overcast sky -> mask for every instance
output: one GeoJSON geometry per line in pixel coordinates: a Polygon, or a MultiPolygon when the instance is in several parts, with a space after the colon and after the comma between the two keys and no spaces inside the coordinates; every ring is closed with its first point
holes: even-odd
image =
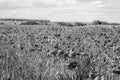
{"type": "Polygon", "coordinates": [[[0,18],[20,18],[37,19],[48,19],[54,21],[70,21],[74,22],[77,21],[88,22],[99,19],[100,20],[111,22],[120,22],[120,0],[0,0],[0,18]]]}

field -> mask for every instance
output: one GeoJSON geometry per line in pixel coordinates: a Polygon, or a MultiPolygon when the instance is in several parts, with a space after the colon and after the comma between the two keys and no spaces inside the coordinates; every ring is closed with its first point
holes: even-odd
{"type": "Polygon", "coordinates": [[[0,28],[0,80],[120,80],[120,26],[110,25],[98,25],[80,26],[76,26],[70,27],[66,26],[44,25],[11,25],[13,26],[7,25],[1,25],[0,28]]]}

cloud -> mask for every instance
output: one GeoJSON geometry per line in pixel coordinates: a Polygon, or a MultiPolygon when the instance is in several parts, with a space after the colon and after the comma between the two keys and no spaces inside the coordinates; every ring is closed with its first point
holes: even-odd
{"type": "Polygon", "coordinates": [[[35,7],[40,8],[52,8],[50,7],[54,8],[57,7],[62,7],[67,6],[65,7],[72,6],[85,5],[87,8],[87,5],[99,5],[100,7],[101,3],[102,5],[104,1],[107,1],[105,0],[96,0],[98,1],[94,0],[0,0],[0,10],[13,10],[17,9],[30,8],[37,8],[35,7]]]}
{"type": "Polygon", "coordinates": [[[76,0],[37,0],[32,2],[34,6],[41,7],[57,7],[62,6],[75,5],[76,4],[76,0]]]}
{"type": "Polygon", "coordinates": [[[75,0],[78,2],[86,2],[87,3],[88,2],[92,2],[97,0],[75,0]]]}
{"type": "Polygon", "coordinates": [[[104,2],[102,1],[95,1],[91,2],[91,4],[102,4],[104,2]]]}
{"type": "Polygon", "coordinates": [[[57,2],[56,4],[57,0],[55,3],[55,0],[51,0],[51,2],[48,0],[34,0],[36,1],[33,0],[32,3],[33,6],[36,7],[53,7],[57,6],[57,2]]]}
{"type": "Polygon", "coordinates": [[[117,21],[119,20],[120,22],[119,16],[120,18],[120,4],[119,6],[120,0],[114,0],[116,1],[110,0],[0,0],[0,17],[11,18],[27,18],[44,19],[48,19],[56,21],[91,21],[96,19],[112,21],[112,20],[117,21]]]}
{"type": "Polygon", "coordinates": [[[40,8],[52,8],[50,7],[54,8],[58,7],[62,7],[67,6],[65,7],[72,6],[78,6],[83,5],[90,8],[91,7],[87,5],[90,5],[95,7],[99,7],[102,8],[100,7],[111,8],[115,8],[113,9],[118,8],[120,8],[120,4],[119,6],[120,1],[118,0],[115,1],[111,0],[0,0],[0,10],[13,10],[17,9],[32,8],[37,8],[35,7],[40,8]]]}
{"type": "Polygon", "coordinates": [[[25,0],[0,0],[0,10],[10,10],[19,9],[23,8],[30,7],[30,4],[28,0],[24,1],[25,0]]]}
{"type": "Polygon", "coordinates": [[[114,0],[109,0],[105,3],[103,3],[98,6],[99,7],[101,8],[101,11],[108,12],[117,12],[115,11],[119,12],[120,10],[120,4],[119,6],[120,0],[112,1],[114,0]]]}
{"type": "Polygon", "coordinates": [[[76,4],[76,0],[0,0],[0,10],[4,10],[17,9],[26,8],[37,7],[41,8],[46,7],[53,7],[60,6],[71,5],[76,4]]]}
{"type": "Polygon", "coordinates": [[[19,6],[13,3],[14,2],[6,1],[0,1],[0,10],[12,9],[19,8],[19,6]],[[13,4],[15,5],[12,5],[13,4]]]}

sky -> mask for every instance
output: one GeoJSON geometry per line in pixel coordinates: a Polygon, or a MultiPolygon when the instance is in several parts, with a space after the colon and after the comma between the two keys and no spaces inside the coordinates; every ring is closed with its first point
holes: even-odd
{"type": "Polygon", "coordinates": [[[100,20],[110,22],[120,22],[120,0],[0,0],[0,18],[16,18],[33,19],[45,19],[53,21],[58,21],[75,22],[90,22],[96,20],[100,20]]]}

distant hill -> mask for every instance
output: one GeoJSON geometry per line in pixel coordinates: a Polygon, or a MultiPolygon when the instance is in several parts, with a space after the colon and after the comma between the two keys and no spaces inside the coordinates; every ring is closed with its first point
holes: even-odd
{"type": "Polygon", "coordinates": [[[110,23],[105,21],[95,20],[90,23],[93,25],[120,25],[120,23],[110,23]]]}
{"type": "Polygon", "coordinates": [[[4,19],[0,19],[0,21],[33,21],[46,22],[50,22],[50,20],[43,20],[39,19],[41,20],[37,19],[20,19],[10,18],[6,18],[4,19]]]}
{"type": "Polygon", "coordinates": [[[93,25],[120,25],[120,23],[111,23],[104,21],[99,20],[95,20],[91,22],[53,22],[55,21],[51,22],[50,20],[38,19],[23,19],[9,18],[0,18],[0,21],[1,25],[6,24],[13,24],[26,25],[51,25],[64,26],[70,26],[68,27],[76,26],[80,26],[93,25]]]}

